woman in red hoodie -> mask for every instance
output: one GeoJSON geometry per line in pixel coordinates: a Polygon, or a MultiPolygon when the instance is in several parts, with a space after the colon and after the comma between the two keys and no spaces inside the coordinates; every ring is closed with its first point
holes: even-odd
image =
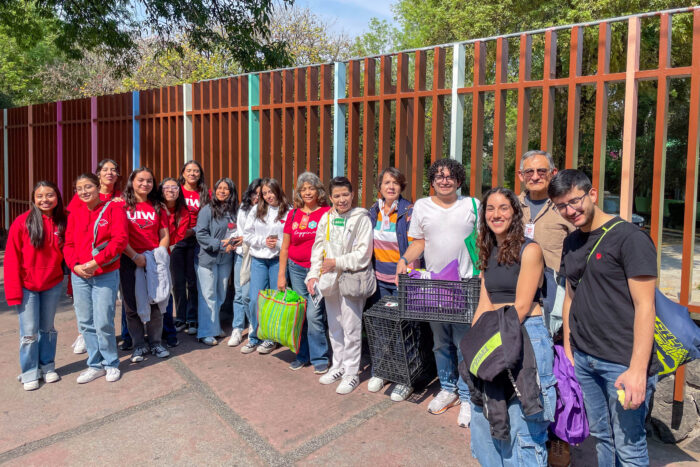
{"type": "MultiPolygon", "coordinates": [[[[174,246],[179,242],[185,238],[187,232],[190,228],[190,211],[186,204],[184,196],[176,179],[169,177],[165,177],[161,182],[158,188],[159,197],[167,212],[169,221],[168,226],[170,241],[169,251],[173,252],[174,246]]],[[[173,318],[173,297],[171,293],[166,312],[163,316],[163,337],[168,347],[174,347],[178,345],[177,332],[173,318]]],[[[174,270],[172,261],[171,263],[171,277],[176,275],[178,272],[174,270]]]]}
{"type": "Polygon", "coordinates": [[[25,390],[36,390],[39,386],[39,379],[43,378],[46,383],[57,382],[60,378],[55,369],[57,334],[54,325],[55,312],[62,288],[63,272],[61,265],[63,260],[62,248],[65,236],[66,220],[62,199],[58,188],[50,181],[39,181],[31,194],[31,208],[15,220],[10,227],[4,260],[4,285],[7,304],[17,306],[20,328],[20,351],[21,381],[25,390]]]}
{"type": "Polygon", "coordinates": [[[77,383],[86,383],[104,375],[109,382],[117,381],[120,377],[119,363],[114,325],[115,305],[119,283],[120,256],[128,241],[128,228],[122,203],[111,200],[101,201],[98,178],[93,174],[87,173],[78,177],[76,184],[76,194],[83,205],[73,209],[69,216],[65,247],[64,251],[67,265],[72,270],[71,279],[73,288],[74,304],[80,332],[85,341],[88,355],[88,369],[82,372],[77,379],[77,383]]]}
{"type": "MultiPolygon", "coordinates": [[[[124,203],[120,189],[120,168],[118,163],[112,159],[103,159],[96,166],[95,174],[99,180],[98,191],[100,201],[107,201],[112,200],[119,203],[124,203]]],[[[127,350],[131,349],[131,340],[126,325],[124,309],[122,305],[122,330],[123,350],[127,350]]],[[[87,352],[86,345],[82,334],[79,334],[72,345],[74,353],[79,354],[87,352]]],[[[66,209],[69,214],[80,208],[84,208],[84,202],[82,202],[78,193],[76,193],[71,200],[66,209]]],[[[73,295],[70,289],[71,283],[69,283],[69,295],[73,295]]]]}

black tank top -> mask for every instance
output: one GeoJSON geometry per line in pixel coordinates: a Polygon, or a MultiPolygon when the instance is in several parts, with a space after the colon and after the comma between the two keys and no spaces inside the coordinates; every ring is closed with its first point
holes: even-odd
{"type": "MultiPolygon", "coordinates": [[[[486,289],[490,296],[491,302],[496,304],[501,303],[511,303],[515,302],[517,284],[521,266],[520,261],[510,265],[498,264],[498,246],[496,245],[492,250],[488,260],[487,267],[484,272],[484,284],[486,289]]],[[[527,237],[521,248],[520,253],[521,258],[525,247],[534,241],[527,237]]],[[[539,302],[540,298],[540,290],[538,289],[533,300],[535,302],[539,302]]]]}

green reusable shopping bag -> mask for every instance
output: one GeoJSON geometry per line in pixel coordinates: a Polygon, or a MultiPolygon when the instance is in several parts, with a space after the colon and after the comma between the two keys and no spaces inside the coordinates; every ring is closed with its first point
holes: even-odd
{"type": "Polygon", "coordinates": [[[293,290],[281,291],[269,289],[258,292],[258,323],[257,337],[262,340],[271,340],[287,347],[295,353],[299,351],[301,335],[306,308],[306,300],[293,290]]]}

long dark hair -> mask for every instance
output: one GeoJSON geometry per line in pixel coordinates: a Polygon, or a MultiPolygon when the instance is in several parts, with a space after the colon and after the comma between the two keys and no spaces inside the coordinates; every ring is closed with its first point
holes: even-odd
{"type": "Polygon", "coordinates": [[[184,173],[188,165],[193,164],[197,166],[200,171],[200,175],[199,179],[197,183],[197,190],[199,194],[200,200],[200,206],[203,206],[208,203],[210,199],[208,186],[207,185],[204,171],[200,163],[194,160],[190,160],[182,167],[180,175],[178,182],[180,186],[184,186],[186,182],[184,177],[184,173]]]}
{"type": "Polygon", "coordinates": [[[66,219],[61,193],[56,185],[50,181],[42,180],[35,185],[31,194],[30,211],[25,223],[32,246],[38,249],[42,247],[45,239],[45,235],[42,212],[35,203],[35,193],[40,188],[47,187],[52,189],[55,193],[57,197],[57,203],[53,210],[51,217],[54,224],[58,227],[58,231],[60,244],[63,244],[65,239],[66,219]]]}
{"type": "Polygon", "coordinates": [[[214,194],[211,199],[209,204],[210,204],[213,216],[216,220],[228,215],[232,216],[235,220],[238,210],[238,193],[234,182],[229,178],[225,177],[217,181],[214,186],[214,194]],[[219,201],[216,195],[216,191],[221,183],[227,184],[230,193],[228,198],[224,201],[219,201]]]}
{"type": "Polygon", "coordinates": [[[160,214],[161,204],[159,200],[158,190],[156,188],[156,179],[151,169],[147,167],[141,167],[134,170],[130,175],[127,181],[126,187],[123,194],[126,204],[131,211],[134,213],[137,201],[133,186],[133,182],[137,174],[141,172],[147,172],[153,177],[153,189],[147,194],[147,201],[152,204],[157,214],[160,214]]]}
{"type": "Polygon", "coordinates": [[[520,262],[520,252],[522,245],[525,241],[524,230],[522,222],[523,214],[519,201],[514,192],[508,189],[501,187],[494,187],[487,192],[483,197],[479,212],[479,233],[477,241],[477,245],[479,250],[479,260],[481,269],[486,269],[492,250],[497,244],[497,240],[495,235],[487,225],[485,216],[487,203],[490,196],[496,194],[500,194],[506,197],[510,203],[513,210],[513,216],[505,239],[502,243],[498,251],[498,264],[509,265],[520,262]]]}
{"type": "MultiPolygon", "coordinates": [[[[170,214],[174,216],[176,226],[179,224],[179,220],[181,210],[186,207],[186,202],[183,194],[181,188],[178,192],[178,196],[175,201],[174,211],[170,214]]],[[[175,182],[179,188],[179,183],[175,178],[171,177],[167,177],[162,180],[158,186],[157,192],[160,201],[167,209],[167,202],[166,202],[163,190],[164,184],[167,182],[175,182]]]]}
{"type": "Polygon", "coordinates": [[[268,211],[268,204],[265,200],[262,194],[262,187],[268,187],[275,194],[278,201],[279,211],[276,220],[280,221],[284,219],[289,209],[289,204],[279,182],[273,178],[264,178],[261,182],[261,191],[257,207],[256,217],[261,220],[264,220],[268,211]]]}
{"type": "MultiPolygon", "coordinates": [[[[98,176],[98,180],[99,182],[99,176],[101,171],[105,164],[110,163],[114,165],[117,172],[117,179],[114,184],[113,193],[120,189],[121,175],[120,167],[118,163],[114,160],[109,158],[105,158],[98,163],[94,174],[98,176]]],[[[98,189],[100,185],[98,182],[98,187],[98,189]]]]}
{"type": "Polygon", "coordinates": [[[253,197],[255,194],[257,189],[261,188],[262,178],[256,178],[250,183],[242,196],[241,203],[239,209],[245,212],[249,211],[253,205],[253,197]]]}

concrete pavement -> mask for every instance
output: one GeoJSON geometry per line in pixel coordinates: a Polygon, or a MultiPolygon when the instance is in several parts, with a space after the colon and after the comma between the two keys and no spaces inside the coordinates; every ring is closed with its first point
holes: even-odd
{"type": "MultiPolygon", "coordinates": [[[[129,363],[128,354],[120,351],[122,380],[109,384],[103,378],[80,386],[74,380],[85,367],[85,355],[73,355],[70,345],[78,333],[69,299],[63,299],[55,319],[58,334],[57,369],[63,380],[55,384],[43,384],[38,391],[25,392],[18,382],[18,324],[16,312],[3,302],[0,312],[0,463],[15,465],[101,465],[106,463],[172,465],[478,465],[469,453],[469,430],[457,427],[458,407],[438,416],[427,414],[427,404],[439,388],[436,382],[414,394],[408,402],[394,403],[389,400],[390,386],[377,395],[367,392],[366,381],[370,376],[365,361],[361,387],[348,396],[336,395],[334,386],[321,386],[309,366],[295,373],[287,368],[294,354],[282,348],[269,355],[244,355],[224,343],[210,349],[181,332],[179,345],[165,361],[150,356],[140,364],[129,363]]],[[[651,442],[652,465],[698,465],[700,455],[687,450],[651,442]]]]}

